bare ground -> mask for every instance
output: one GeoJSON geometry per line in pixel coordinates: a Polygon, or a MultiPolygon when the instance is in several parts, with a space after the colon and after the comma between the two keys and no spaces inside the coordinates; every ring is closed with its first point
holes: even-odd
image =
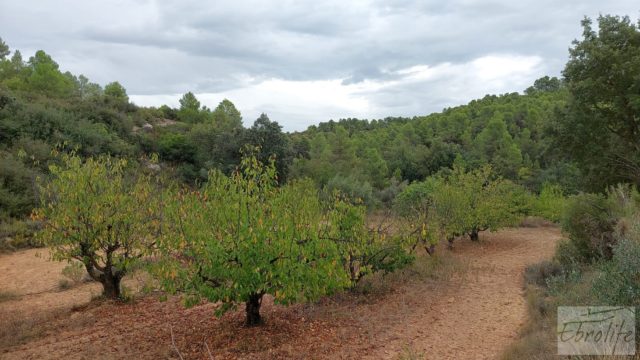
{"type": "Polygon", "coordinates": [[[36,249],[0,256],[0,292],[9,292],[17,298],[0,302],[0,359],[58,359],[183,358],[187,359],[230,358],[255,359],[294,358],[392,359],[406,357],[433,359],[493,359],[513,341],[527,316],[523,294],[522,273],[525,265],[551,257],[561,233],[554,227],[507,229],[495,234],[483,234],[480,243],[474,244],[466,240],[458,241],[452,255],[439,248],[444,255],[436,259],[423,258],[413,268],[383,279],[372,279],[371,294],[344,294],[325,299],[317,304],[283,307],[274,305],[267,299],[263,307],[266,325],[259,328],[242,327],[242,311],[231,312],[219,319],[213,316],[214,304],[205,304],[185,310],[176,298],[161,303],[156,296],[142,297],[131,303],[89,302],[101,290],[98,284],[82,284],[64,292],[57,289],[63,264],[48,262],[45,257],[35,257],[36,249]]]}

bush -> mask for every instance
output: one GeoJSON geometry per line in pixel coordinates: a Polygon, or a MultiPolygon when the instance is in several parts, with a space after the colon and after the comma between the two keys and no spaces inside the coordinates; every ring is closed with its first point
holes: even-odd
{"type": "Polygon", "coordinates": [[[64,279],[64,278],[59,280],[58,285],[59,290],[62,291],[70,289],[73,285],[73,283],[68,279],[64,279]]]}
{"type": "Polygon", "coordinates": [[[617,219],[612,216],[609,201],[605,196],[594,194],[581,194],[572,198],[567,207],[567,211],[562,223],[562,228],[567,234],[572,247],[571,252],[575,252],[575,259],[584,262],[589,262],[601,259],[610,259],[612,254],[611,248],[615,241],[614,234],[614,229],[617,219]]]}
{"type": "Polygon", "coordinates": [[[20,248],[40,246],[34,238],[34,232],[38,230],[40,226],[39,222],[28,220],[23,220],[9,219],[5,221],[0,221],[0,251],[5,250],[15,250],[20,248]]]}
{"type": "Polygon", "coordinates": [[[429,206],[436,186],[436,178],[429,178],[423,182],[415,182],[405,187],[396,197],[394,201],[394,210],[399,216],[409,217],[417,213],[425,212],[427,207],[429,206]]]}
{"type": "Polygon", "coordinates": [[[557,243],[556,251],[554,256],[554,260],[560,264],[565,269],[577,269],[579,266],[587,261],[584,253],[577,248],[576,242],[572,241],[568,239],[563,239],[557,243]]]}
{"type": "Polygon", "coordinates": [[[524,277],[527,284],[534,284],[540,286],[546,286],[548,279],[553,276],[557,276],[562,273],[562,269],[559,263],[552,261],[544,261],[539,263],[527,266],[525,269],[524,277]]]}
{"type": "Polygon", "coordinates": [[[567,234],[569,239],[568,243],[561,244],[557,256],[562,264],[568,264],[573,262],[586,263],[594,262],[602,259],[609,260],[613,257],[613,249],[618,239],[625,237],[639,211],[640,196],[633,186],[620,184],[607,190],[606,195],[596,194],[580,194],[569,199],[562,223],[562,228],[567,234]]]}
{"type": "Polygon", "coordinates": [[[562,189],[558,185],[544,184],[539,196],[533,200],[531,211],[531,215],[539,216],[545,219],[555,222],[560,222],[566,207],[566,199],[563,195],[562,189]]]}
{"type": "Polygon", "coordinates": [[[33,184],[37,173],[25,165],[23,161],[12,154],[4,152],[0,152],[0,219],[10,217],[21,217],[27,215],[35,204],[35,193],[33,184]]]}
{"type": "Polygon", "coordinates": [[[619,185],[608,190],[607,195],[582,194],[571,199],[563,224],[569,238],[560,242],[555,255],[554,262],[545,262],[528,267],[525,272],[526,286],[530,299],[530,324],[525,331],[523,338],[502,357],[508,359],[517,359],[525,357],[535,351],[539,358],[555,358],[555,331],[555,320],[554,316],[557,306],[593,306],[597,305],[620,306],[640,306],[640,213],[638,209],[638,193],[629,185],[619,185]],[[603,250],[609,247],[611,255],[609,259],[603,250]]]}
{"type": "Polygon", "coordinates": [[[87,273],[84,267],[80,262],[72,262],[66,266],[62,271],[62,275],[70,279],[76,283],[78,283],[82,281],[84,277],[87,273]]]}
{"type": "Polygon", "coordinates": [[[381,203],[383,207],[388,208],[392,207],[397,196],[402,193],[407,186],[407,181],[400,181],[393,177],[390,181],[388,186],[380,190],[376,191],[375,198],[376,196],[377,201],[381,203]]]}
{"type": "Polygon", "coordinates": [[[352,176],[346,177],[339,175],[337,175],[330,179],[324,189],[325,195],[330,196],[336,192],[336,191],[352,200],[350,201],[363,203],[368,206],[374,205],[373,188],[369,182],[362,182],[352,176]]]}
{"type": "Polygon", "coordinates": [[[189,143],[189,139],[184,134],[167,133],[162,135],[158,142],[159,152],[161,158],[165,161],[194,163],[195,159],[196,150],[193,144],[189,143]]]}
{"type": "MultiPolygon", "coordinates": [[[[612,261],[601,264],[599,275],[595,278],[592,291],[594,295],[602,304],[620,306],[640,306],[640,239],[636,237],[635,239],[622,239],[614,246],[612,261]]],[[[635,235],[639,234],[637,227],[634,231],[635,235]]]]}

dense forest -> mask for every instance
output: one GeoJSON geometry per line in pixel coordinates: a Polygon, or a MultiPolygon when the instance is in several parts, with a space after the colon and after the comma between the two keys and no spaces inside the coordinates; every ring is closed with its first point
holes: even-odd
{"type": "Polygon", "coordinates": [[[414,263],[418,249],[433,257],[440,242],[451,248],[460,240],[481,241],[480,233],[520,225],[525,218],[544,218],[548,225],[561,224],[566,238],[559,242],[554,259],[529,267],[525,273],[533,323],[530,331],[510,350],[514,359],[547,348],[535,336],[546,337],[554,323],[551,306],[588,303],[634,306],[640,304],[639,262],[640,231],[640,29],[628,17],[599,16],[596,30],[591,19],[584,18],[582,38],[573,42],[561,78],[544,76],[520,92],[488,96],[432,114],[403,118],[329,120],[299,132],[287,132],[265,113],[250,123],[229,99],[205,106],[190,90],[179,99],[179,107],[141,107],[131,102],[125,88],[117,81],[100,86],[86,77],[63,71],[53,58],[41,49],[27,59],[0,39],[0,251],[47,245],[54,260],[74,261],[80,272],[102,285],[105,298],[123,299],[122,278],[143,267],[165,294],[183,294],[187,306],[207,301],[220,304],[218,315],[245,303],[245,325],[262,325],[260,309],[264,295],[283,305],[317,299],[345,289],[355,289],[362,279],[377,272],[387,274],[414,263]]]}

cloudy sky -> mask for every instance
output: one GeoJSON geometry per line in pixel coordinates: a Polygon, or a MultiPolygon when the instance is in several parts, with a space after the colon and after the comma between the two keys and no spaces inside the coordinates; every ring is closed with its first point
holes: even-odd
{"type": "Polygon", "coordinates": [[[117,79],[125,86],[132,100],[139,105],[177,105],[181,94],[192,90],[206,106],[213,107],[224,98],[229,98],[241,111],[247,126],[263,111],[289,131],[301,130],[313,123],[347,117],[369,118],[422,115],[493,93],[521,91],[542,75],[559,75],[566,60],[570,42],[581,35],[580,20],[585,16],[596,17],[600,14],[626,14],[637,20],[640,12],[638,0],[580,1],[523,0],[485,1],[464,0],[412,1],[403,0],[275,1],[166,1],[0,0],[0,35],[11,48],[20,50],[26,58],[40,48],[51,54],[64,70],[86,75],[93,81],[104,84],[117,79]]]}

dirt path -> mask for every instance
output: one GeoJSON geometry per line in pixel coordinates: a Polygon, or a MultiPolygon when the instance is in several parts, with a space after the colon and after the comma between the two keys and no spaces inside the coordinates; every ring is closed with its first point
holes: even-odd
{"type": "Polygon", "coordinates": [[[460,258],[469,265],[467,276],[454,282],[435,297],[428,298],[434,302],[422,304],[422,311],[416,312],[417,316],[407,316],[405,320],[389,328],[386,333],[393,334],[379,351],[370,354],[370,359],[395,358],[397,354],[411,352],[427,359],[493,359],[516,338],[521,325],[526,321],[526,304],[523,295],[523,271],[526,265],[550,258],[553,254],[556,242],[561,238],[560,230],[553,228],[521,228],[485,235],[480,244],[464,242],[455,251],[460,258]]]}
{"type": "MultiPolygon", "coordinates": [[[[483,234],[480,244],[464,240],[458,243],[452,254],[440,249],[445,256],[444,264],[456,264],[456,271],[444,270],[442,275],[404,281],[401,274],[395,274],[382,282],[390,288],[380,295],[337,297],[315,305],[274,306],[268,299],[262,311],[267,320],[265,327],[248,329],[242,327],[242,311],[229,313],[219,320],[213,317],[212,304],[206,304],[185,310],[177,301],[160,302],[154,297],[147,297],[130,304],[107,303],[69,312],[69,307],[86,304],[91,295],[100,289],[94,284],[85,284],[66,291],[55,290],[63,266],[35,257],[32,251],[0,256],[0,290],[19,294],[36,293],[0,303],[0,323],[4,324],[8,316],[64,307],[68,313],[57,314],[41,333],[18,343],[0,345],[0,358],[14,359],[61,358],[101,358],[108,359],[131,358],[177,358],[176,346],[185,359],[209,359],[207,345],[215,358],[262,359],[294,358],[393,359],[410,357],[432,359],[494,359],[512,342],[526,318],[526,305],[523,296],[522,272],[526,265],[551,257],[560,234],[557,228],[514,228],[494,234],[483,234]],[[172,346],[171,331],[175,337],[176,347],[172,346]]],[[[425,258],[412,271],[433,265],[433,259],[425,258]]]]}

